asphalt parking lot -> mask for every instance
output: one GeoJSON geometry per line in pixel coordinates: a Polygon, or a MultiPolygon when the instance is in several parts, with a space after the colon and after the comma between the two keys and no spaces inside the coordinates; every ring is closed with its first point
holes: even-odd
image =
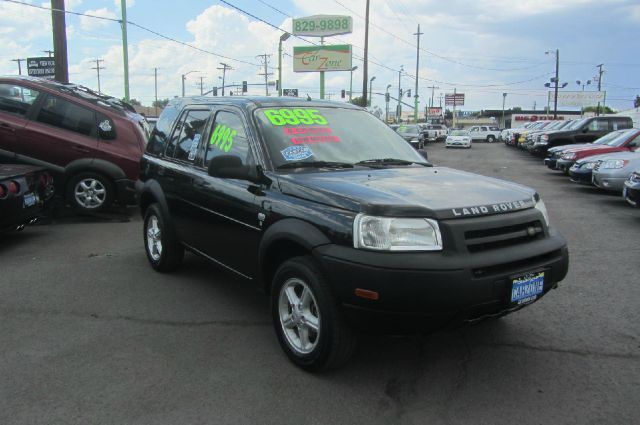
{"type": "Polygon", "coordinates": [[[632,424],[640,418],[640,273],[638,236],[640,210],[631,208],[619,197],[569,183],[568,178],[541,166],[541,160],[500,144],[475,144],[471,150],[448,150],[440,143],[426,147],[432,162],[535,186],[546,202],[552,222],[568,240],[571,256],[569,275],[559,288],[534,305],[502,319],[422,337],[363,337],[357,354],[345,368],[327,375],[311,375],[295,368],[280,350],[271,325],[267,299],[252,287],[189,254],[180,271],[166,276],[150,269],[143,250],[141,221],[133,209],[130,220],[63,218],[49,225],[34,226],[17,235],[3,236],[0,245],[0,424],[399,424],[632,424]]]}

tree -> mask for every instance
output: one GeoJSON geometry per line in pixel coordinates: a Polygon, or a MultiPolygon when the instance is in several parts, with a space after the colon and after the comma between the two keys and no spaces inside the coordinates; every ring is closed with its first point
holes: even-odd
{"type": "Polygon", "coordinates": [[[355,97],[349,102],[351,103],[358,106],[365,107],[367,106],[363,97],[363,96],[359,97],[355,97]]]}
{"type": "Polygon", "coordinates": [[[444,117],[449,120],[453,119],[453,115],[451,110],[447,109],[446,108],[444,117]]]}
{"type": "Polygon", "coordinates": [[[511,112],[514,113],[518,113],[522,112],[522,108],[518,106],[511,108],[511,112]]]}
{"type": "Polygon", "coordinates": [[[141,106],[141,102],[136,99],[132,98],[127,102],[123,97],[122,101],[128,103],[133,106],[141,106]]]}
{"type": "Polygon", "coordinates": [[[164,99],[158,99],[157,101],[153,101],[152,106],[155,107],[159,108],[163,108],[168,104],[169,100],[168,98],[164,99]]]}
{"type": "MultiPolygon", "coordinates": [[[[615,113],[616,111],[607,106],[601,106],[600,109],[600,113],[608,114],[615,113]]],[[[598,106],[588,106],[583,109],[584,112],[588,112],[597,113],[598,106]]]]}

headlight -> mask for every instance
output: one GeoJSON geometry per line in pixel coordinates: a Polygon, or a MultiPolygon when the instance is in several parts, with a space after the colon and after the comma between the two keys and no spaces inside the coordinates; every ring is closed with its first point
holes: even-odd
{"type": "Polygon", "coordinates": [[[589,162],[582,164],[581,168],[588,169],[594,169],[594,168],[596,164],[595,162],[589,162]]]}
{"type": "Polygon", "coordinates": [[[600,169],[620,169],[626,166],[627,165],[629,161],[625,160],[606,160],[601,164],[600,169]]]}
{"type": "Polygon", "coordinates": [[[413,138],[409,141],[412,142],[418,142],[420,141],[416,138],[413,138]]]}
{"type": "Polygon", "coordinates": [[[566,153],[562,155],[562,159],[568,160],[572,160],[576,158],[576,153],[566,153]]]}
{"type": "Polygon", "coordinates": [[[354,221],[354,248],[358,248],[382,251],[431,251],[442,250],[442,239],[438,224],[435,220],[418,218],[394,218],[370,216],[363,214],[358,214],[354,221]]]}
{"type": "Polygon", "coordinates": [[[469,142],[471,141],[470,137],[466,137],[465,136],[464,141],[469,142]]]}
{"type": "Polygon", "coordinates": [[[549,218],[547,210],[545,205],[542,199],[540,199],[536,202],[535,207],[535,209],[539,210],[542,214],[544,218],[546,225],[549,226],[549,218]]]}
{"type": "Polygon", "coordinates": [[[544,134],[540,136],[539,140],[542,141],[546,141],[544,142],[548,141],[549,137],[547,134],[544,134]]]}

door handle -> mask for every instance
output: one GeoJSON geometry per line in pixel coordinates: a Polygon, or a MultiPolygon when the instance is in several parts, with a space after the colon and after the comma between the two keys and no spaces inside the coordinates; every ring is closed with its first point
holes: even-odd
{"type": "Polygon", "coordinates": [[[15,132],[16,130],[15,128],[7,124],[3,123],[1,124],[0,125],[0,129],[5,130],[11,132],[15,132]]]}
{"type": "Polygon", "coordinates": [[[89,149],[79,146],[72,145],[72,149],[78,152],[85,153],[90,153],[91,151],[89,149]]]}

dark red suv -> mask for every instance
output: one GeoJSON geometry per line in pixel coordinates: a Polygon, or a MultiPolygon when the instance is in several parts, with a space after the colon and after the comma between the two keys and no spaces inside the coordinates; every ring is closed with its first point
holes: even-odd
{"type": "Polygon", "coordinates": [[[135,202],[134,183],[138,176],[139,161],[147,141],[148,127],[143,117],[137,114],[131,106],[117,99],[94,92],[81,86],[28,77],[1,77],[0,82],[0,163],[26,163],[48,167],[55,176],[57,193],[62,194],[73,207],[86,211],[100,211],[113,202],[128,204],[135,202]]]}

